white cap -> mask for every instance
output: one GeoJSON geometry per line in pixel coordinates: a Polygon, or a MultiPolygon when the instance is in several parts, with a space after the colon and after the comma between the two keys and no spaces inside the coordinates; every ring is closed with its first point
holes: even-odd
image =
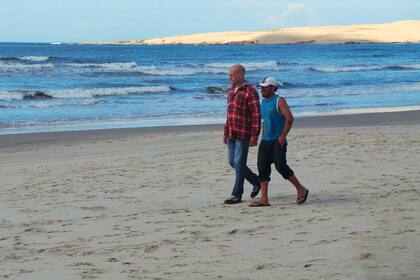
{"type": "Polygon", "coordinates": [[[278,83],[274,77],[273,77],[267,76],[269,77],[265,77],[257,86],[262,87],[266,87],[272,85],[272,86],[276,86],[277,88],[282,86],[282,83],[278,83]]]}

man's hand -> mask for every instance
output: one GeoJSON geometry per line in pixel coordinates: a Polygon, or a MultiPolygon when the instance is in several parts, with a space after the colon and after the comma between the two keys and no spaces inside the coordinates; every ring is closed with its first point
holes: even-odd
{"type": "Polygon", "coordinates": [[[226,146],[228,138],[225,134],[223,138],[223,142],[226,146]]]}
{"type": "Polygon", "coordinates": [[[278,141],[282,148],[285,144],[286,142],[286,137],[284,135],[280,135],[278,139],[278,141]]]}
{"type": "Polygon", "coordinates": [[[259,137],[251,137],[250,142],[250,147],[257,146],[258,138],[259,137]]]}

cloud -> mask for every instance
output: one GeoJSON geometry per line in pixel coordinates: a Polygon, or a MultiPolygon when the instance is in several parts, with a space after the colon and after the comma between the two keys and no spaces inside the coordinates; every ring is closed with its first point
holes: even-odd
{"type": "Polygon", "coordinates": [[[293,2],[288,4],[286,9],[276,14],[265,14],[264,16],[260,13],[256,15],[259,17],[263,16],[264,18],[263,20],[266,25],[282,27],[290,27],[309,26],[318,25],[321,23],[321,19],[316,10],[301,3],[293,2]]]}
{"type": "Polygon", "coordinates": [[[296,11],[308,9],[304,4],[298,3],[289,3],[287,9],[284,13],[288,13],[296,11]]]}

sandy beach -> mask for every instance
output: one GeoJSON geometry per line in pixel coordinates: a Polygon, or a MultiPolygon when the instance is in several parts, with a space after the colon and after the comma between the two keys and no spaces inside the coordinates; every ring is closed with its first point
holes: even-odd
{"type": "MultiPolygon", "coordinates": [[[[297,118],[289,136],[288,161],[303,184],[311,190],[308,202],[301,206],[295,205],[295,190],[274,171],[269,191],[272,207],[249,208],[251,186],[246,183],[243,203],[229,206],[222,204],[232,189],[233,171],[227,164],[226,149],[222,142],[222,125],[169,127],[12,135],[0,135],[0,279],[365,279],[420,279],[420,183],[420,111],[297,118]]],[[[251,169],[256,170],[257,148],[251,148],[248,162],[251,169]]]]}
{"type": "Polygon", "coordinates": [[[186,44],[198,45],[205,44],[291,44],[314,43],[321,44],[344,43],[416,43],[420,42],[420,20],[405,20],[379,24],[365,24],[334,26],[321,26],[305,27],[281,28],[269,30],[249,31],[236,31],[214,32],[182,35],[145,39],[114,42],[86,42],[82,44],[120,44],[124,45],[129,44],[159,45],[186,44]]]}

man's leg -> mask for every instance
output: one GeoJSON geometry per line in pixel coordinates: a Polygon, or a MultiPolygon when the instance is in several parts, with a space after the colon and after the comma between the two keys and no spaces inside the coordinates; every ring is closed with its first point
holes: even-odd
{"type": "Polygon", "coordinates": [[[245,176],[246,164],[249,147],[249,141],[245,140],[235,140],[235,147],[233,157],[235,172],[235,182],[234,187],[232,192],[232,196],[234,196],[240,199],[241,199],[244,190],[243,188],[245,176]]]}
{"type": "Polygon", "coordinates": [[[282,146],[278,143],[276,143],[273,156],[274,157],[274,161],[277,171],[282,175],[284,179],[289,180],[295,187],[297,191],[297,201],[299,201],[299,199],[304,197],[308,190],[300,184],[299,180],[296,177],[294,173],[287,164],[286,156],[287,150],[287,146],[285,145],[282,146]]]}
{"type": "Polygon", "coordinates": [[[270,180],[271,170],[272,156],[271,152],[272,142],[265,141],[261,141],[258,152],[258,161],[257,163],[259,175],[260,180],[261,180],[260,184],[261,188],[261,195],[257,202],[263,204],[269,204],[268,193],[268,185],[270,180]]]}
{"type": "Polygon", "coordinates": [[[258,175],[256,174],[246,165],[244,169],[244,176],[247,181],[253,186],[250,195],[251,198],[253,198],[258,195],[259,192],[261,187],[260,184],[260,180],[258,175]]]}
{"type": "Polygon", "coordinates": [[[295,187],[297,191],[297,203],[300,204],[305,202],[306,200],[308,190],[304,187],[301,184],[295,175],[293,175],[288,178],[288,179],[295,187]]]}
{"type": "Polygon", "coordinates": [[[229,165],[233,168],[235,168],[234,163],[234,156],[236,143],[235,140],[230,140],[230,138],[227,142],[228,152],[228,161],[229,165]]]}
{"type": "Polygon", "coordinates": [[[246,165],[245,164],[244,171],[244,177],[251,185],[256,186],[254,185],[259,185],[260,181],[260,180],[257,174],[256,174],[246,165]]]}

